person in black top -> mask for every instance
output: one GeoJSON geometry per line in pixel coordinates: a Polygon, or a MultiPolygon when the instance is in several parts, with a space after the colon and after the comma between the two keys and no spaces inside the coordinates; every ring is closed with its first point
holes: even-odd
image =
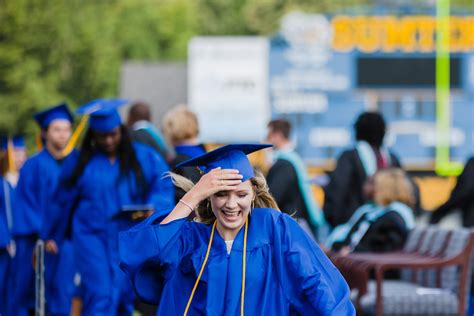
{"type": "Polygon", "coordinates": [[[439,222],[442,218],[455,209],[460,209],[462,214],[462,220],[463,226],[468,227],[474,226],[474,157],[471,157],[467,162],[463,171],[458,177],[456,185],[452,191],[448,200],[434,211],[431,216],[430,223],[435,224],[439,222]]]}
{"type": "MultiPolygon", "coordinates": [[[[282,211],[289,213],[298,212],[295,217],[303,217],[309,222],[307,209],[302,196],[299,190],[297,174],[295,169],[289,160],[277,159],[276,160],[268,171],[267,180],[270,191],[282,211]]],[[[267,141],[273,145],[275,150],[283,150],[285,149],[292,150],[292,146],[289,137],[291,130],[291,126],[289,122],[285,120],[274,120],[268,123],[268,130],[267,141]]]]}
{"type": "Polygon", "coordinates": [[[326,219],[332,227],[346,223],[357,208],[367,202],[363,193],[363,186],[367,178],[373,175],[377,170],[390,167],[400,167],[401,165],[396,155],[389,151],[383,148],[383,141],[386,130],[386,125],[384,119],[380,113],[376,112],[364,112],[358,117],[354,126],[357,143],[354,147],[343,152],[337,161],[336,167],[330,176],[330,181],[325,189],[325,200],[323,209],[326,219]]]}
{"type": "Polygon", "coordinates": [[[269,122],[268,129],[267,141],[274,146],[274,163],[270,169],[267,176],[267,180],[270,192],[274,197],[278,204],[281,210],[294,216],[305,230],[314,234],[319,235],[318,228],[324,225],[324,218],[321,210],[314,200],[305,165],[298,154],[295,152],[289,139],[291,128],[290,123],[285,120],[280,119],[269,122]]]}

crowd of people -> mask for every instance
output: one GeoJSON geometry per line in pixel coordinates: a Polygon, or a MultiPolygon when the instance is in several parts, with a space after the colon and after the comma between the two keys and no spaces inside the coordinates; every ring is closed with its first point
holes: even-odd
{"type": "MultiPolygon", "coordinates": [[[[346,254],[359,251],[389,251],[401,248],[415,223],[415,214],[419,207],[419,192],[415,183],[404,173],[399,158],[383,146],[386,127],[383,117],[378,112],[363,112],[354,123],[356,142],[354,147],[342,153],[326,187],[324,205],[318,205],[313,196],[306,166],[291,143],[291,123],[281,118],[268,123],[265,144],[233,144],[209,151],[199,138],[199,125],[196,115],[184,105],[176,106],[163,117],[162,131],[152,124],[150,107],[141,101],[131,105],[126,123],[122,123],[118,109],[129,101],[120,99],[96,99],[80,107],[76,114],[89,117],[88,126],[77,149],[70,150],[75,116],[65,103],[51,107],[34,115],[40,130],[39,151],[27,159],[24,141],[3,137],[0,142],[0,315],[30,315],[35,308],[35,298],[43,294],[48,315],[132,315],[135,308],[161,315],[188,314],[299,314],[355,315],[349,295],[349,287],[325,254],[346,254]],[[45,242],[44,271],[44,293],[35,288],[34,250],[38,239],[45,242]],[[272,164],[266,176],[251,166],[246,155],[259,150],[271,151],[272,164]],[[137,305],[137,300],[156,306],[137,305]]],[[[435,222],[454,207],[466,208],[465,225],[471,225],[472,191],[469,175],[473,167],[469,162],[449,200],[435,212],[431,221],[435,222]]]]}

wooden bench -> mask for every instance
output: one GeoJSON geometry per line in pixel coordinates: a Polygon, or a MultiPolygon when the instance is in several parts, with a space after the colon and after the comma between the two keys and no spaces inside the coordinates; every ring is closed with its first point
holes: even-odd
{"type": "Polygon", "coordinates": [[[433,227],[417,228],[412,231],[403,250],[395,252],[383,253],[353,253],[344,257],[335,255],[330,257],[348,282],[351,288],[355,290],[356,296],[354,300],[359,314],[370,315],[465,315],[467,297],[470,280],[470,273],[471,253],[474,246],[474,234],[471,230],[461,229],[454,231],[446,231],[433,227]],[[384,274],[387,270],[401,270],[401,280],[384,280],[384,274]],[[368,280],[373,273],[375,281],[368,280]]]}

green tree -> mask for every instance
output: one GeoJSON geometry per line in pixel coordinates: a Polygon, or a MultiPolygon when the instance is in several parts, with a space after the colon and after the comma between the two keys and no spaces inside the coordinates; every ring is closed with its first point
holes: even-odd
{"type": "MultiPolygon", "coordinates": [[[[271,35],[278,30],[281,17],[288,12],[295,10],[322,13],[333,13],[349,11],[363,12],[372,5],[387,2],[380,0],[220,0],[112,0],[105,1],[85,0],[52,1],[42,0],[0,0],[0,132],[7,130],[12,133],[22,132],[33,135],[37,129],[31,119],[33,112],[65,100],[75,106],[93,98],[116,96],[121,65],[124,60],[143,60],[147,61],[170,60],[185,60],[187,55],[187,42],[195,35],[271,35]]],[[[453,7],[474,8],[474,0],[451,0],[453,7]]],[[[433,5],[425,0],[415,0],[409,3],[415,6],[433,5]]]]}

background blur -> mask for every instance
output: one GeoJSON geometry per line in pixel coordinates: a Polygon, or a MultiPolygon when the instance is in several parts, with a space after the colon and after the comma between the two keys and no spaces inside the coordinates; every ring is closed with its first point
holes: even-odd
{"type": "MultiPolygon", "coordinates": [[[[390,124],[386,143],[400,155],[404,165],[414,173],[433,175],[436,137],[434,126],[436,120],[434,19],[436,15],[436,1],[366,0],[351,1],[333,0],[187,0],[48,1],[0,0],[0,132],[27,135],[29,151],[34,151],[34,135],[39,132],[31,119],[33,112],[65,100],[73,107],[95,98],[120,96],[149,102],[153,108],[155,124],[160,126],[162,114],[178,103],[187,103],[200,116],[202,142],[217,143],[263,140],[266,122],[273,117],[285,117],[295,125],[294,141],[299,152],[314,172],[331,170],[338,153],[352,141],[352,122],[362,110],[380,110],[390,124]]],[[[472,152],[474,138],[474,0],[451,0],[452,34],[457,40],[451,48],[451,159],[463,163],[472,152]]],[[[440,185],[421,190],[431,190],[429,195],[445,198],[454,182],[448,178],[440,185]]]]}

